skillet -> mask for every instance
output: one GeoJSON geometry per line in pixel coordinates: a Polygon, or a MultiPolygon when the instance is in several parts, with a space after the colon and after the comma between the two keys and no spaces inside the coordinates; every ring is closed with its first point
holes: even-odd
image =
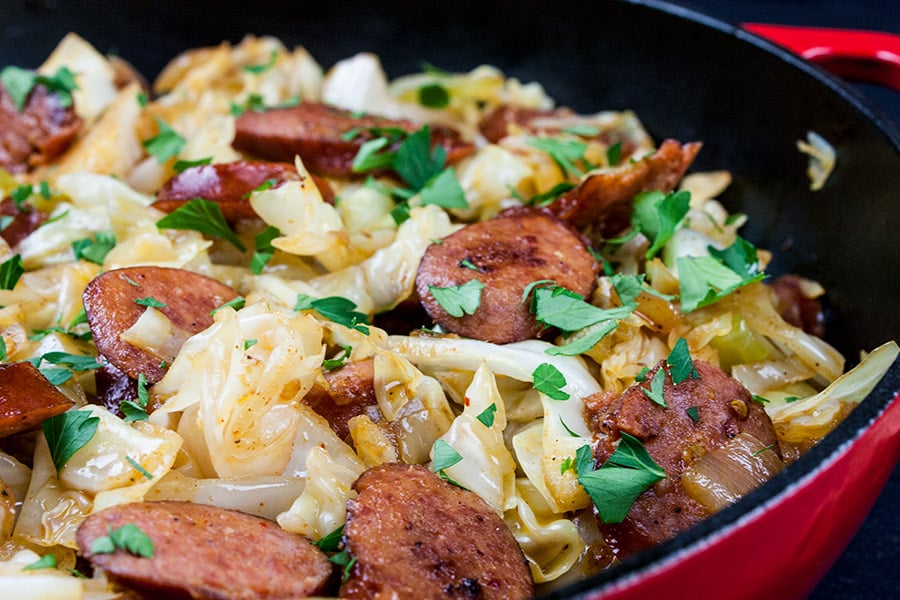
{"type": "MultiPolygon", "coordinates": [[[[652,2],[611,1],[587,3],[481,3],[465,0],[451,4],[383,2],[374,8],[359,2],[342,2],[338,11],[328,2],[266,3],[249,12],[243,2],[97,2],[15,2],[0,9],[0,57],[3,63],[36,66],[67,31],[77,31],[102,50],[114,50],[152,78],[170,57],[189,47],[239,40],[247,32],[272,34],[291,44],[303,44],[323,66],[362,50],[377,52],[391,76],[418,70],[423,59],[443,68],[465,70],[486,61],[523,80],[539,80],[559,102],[582,112],[632,108],[655,138],[700,139],[705,143],[694,170],[729,168],[735,181],[723,200],[730,211],[748,213],[749,223],[742,233],[758,246],[779,251],[769,273],[793,272],[819,280],[828,291],[827,339],[854,362],[857,352],[900,337],[900,315],[896,310],[900,245],[894,234],[900,225],[900,137],[883,116],[871,110],[844,86],[796,58],[744,32],[673,6],[652,2]],[[837,147],[839,166],[822,191],[809,192],[805,159],[793,145],[810,130],[818,132],[837,147]]],[[[678,596],[700,590],[721,592],[744,581],[733,572],[694,582],[692,573],[716,570],[742,554],[716,554],[716,549],[763,536],[754,527],[768,515],[785,513],[794,518],[813,509],[799,501],[812,485],[821,495],[834,492],[830,484],[841,482],[841,512],[819,528],[827,546],[792,560],[790,582],[772,575],[758,576],[741,591],[748,597],[763,593],[792,597],[804,595],[827,568],[862,519],[898,457],[900,418],[894,398],[900,385],[899,365],[834,434],[761,490],[674,541],[635,558],[624,566],[560,592],[556,597],[644,594],[678,580],[678,596]],[[866,481],[855,489],[830,467],[865,470],[866,481]],[[701,570],[677,570],[712,556],[701,570]],[[879,452],[882,460],[859,458],[870,450],[879,452]]]]}

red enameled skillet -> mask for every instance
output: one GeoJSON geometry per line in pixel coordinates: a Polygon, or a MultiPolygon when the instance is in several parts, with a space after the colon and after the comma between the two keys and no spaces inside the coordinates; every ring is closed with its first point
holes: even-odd
{"type": "MultiPolygon", "coordinates": [[[[761,247],[777,252],[769,273],[792,272],[818,280],[827,288],[827,338],[855,364],[861,351],[900,337],[900,150],[900,135],[889,121],[838,80],[794,54],[749,32],[755,32],[800,51],[838,73],[900,87],[900,53],[895,36],[877,37],[878,51],[872,49],[868,35],[841,46],[835,32],[792,32],[752,25],[739,29],[672,5],[646,0],[606,0],[587,2],[342,2],[305,1],[248,3],[229,0],[214,2],[4,2],[0,10],[0,63],[37,66],[66,32],[75,30],[102,51],[115,51],[152,78],[174,54],[191,47],[239,39],[246,33],[277,35],[289,45],[302,44],[324,66],[360,51],[377,52],[391,76],[417,71],[422,60],[449,70],[467,70],[486,62],[519,79],[540,81],[558,102],[582,112],[630,108],[636,112],[656,139],[702,140],[705,144],[693,170],[730,169],[735,181],[723,199],[729,210],[750,216],[743,235],[761,247]],[[837,148],[837,167],[822,190],[810,192],[805,158],[794,146],[809,131],[816,131],[837,148]]],[[[547,595],[556,598],[799,598],[809,593],[859,527],[900,456],[900,364],[896,364],[869,397],[826,439],[761,489],[670,542],[632,558],[619,567],[547,595]]]]}

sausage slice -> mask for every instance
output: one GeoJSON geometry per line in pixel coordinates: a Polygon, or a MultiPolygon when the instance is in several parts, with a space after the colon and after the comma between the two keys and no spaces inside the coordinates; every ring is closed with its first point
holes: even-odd
{"type": "Polygon", "coordinates": [[[0,366],[0,438],[38,427],[43,420],[64,412],[74,406],[73,402],[45,378],[36,367],[29,362],[17,362],[0,366]]]}
{"type": "Polygon", "coordinates": [[[284,531],[274,522],[237,511],[180,501],[158,501],[123,504],[107,508],[89,516],[78,529],[76,539],[81,553],[94,567],[104,570],[110,578],[151,598],[180,597],[223,600],[291,599],[320,594],[333,571],[327,557],[306,538],[284,531]],[[96,554],[91,550],[95,540],[127,524],[134,524],[152,540],[153,558],[145,558],[117,548],[114,553],[96,554]]]}
{"type": "Polygon", "coordinates": [[[12,221],[0,231],[0,235],[12,249],[48,219],[48,214],[26,203],[19,207],[12,198],[6,197],[0,204],[0,215],[12,217],[12,221]]]}
{"type": "Polygon", "coordinates": [[[593,292],[600,266],[588,250],[582,238],[559,220],[538,210],[522,209],[507,213],[490,220],[469,225],[428,247],[418,269],[416,287],[423,306],[433,320],[449,331],[468,337],[501,344],[532,338],[541,334],[543,329],[530,312],[528,302],[523,302],[522,295],[527,285],[539,280],[553,280],[559,285],[587,297],[593,292]],[[474,279],[482,282],[481,303],[473,313],[454,318],[435,298],[429,287],[444,288],[463,285],[474,279]]]}
{"type": "MultiPolygon", "coordinates": [[[[353,160],[363,143],[376,137],[370,130],[381,128],[398,128],[410,133],[419,129],[421,125],[405,120],[398,120],[369,115],[356,117],[351,112],[321,103],[303,102],[294,107],[269,110],[264,112],[248,111],[237,118],[235,135],[232,145],[235,149],[270,160],[291,162],[298,154],[310,172],[321,175],[348,177],[356,175],[351,169],[353,160]],[[356,133],[352,138],[347,134],[356,133]]],[[[438,126],[431,128],[433,144],[440,145],[446,150],[448,163],[453,163],[474,152],[474,145],[462,141],[458,133],[448,128],[438,126]]]]}
{"type": "Polygon", "coordinates": [[[27,172],[40,165],[50,163],[67,149],[80,129],[82,122],[75,112],[74,104],[64,107],[58,94],[50,92],[44,84],[37,84],[31,91],[21,112],[19,112],[9,93],[0,84],[0,166],[7,171],[15,174],[27,172]]]}
{"type": "Polygon", "coordinates": [[[618,235],[629,226],[632,200],[636,194],[644,191],[659,190],[666,193],[673,190],[692,163],[702,145],[699,141],[682,145],[674,140],[666,139],[654,153],[637,162],[613,170],[599,172],[589,176],[576,188],[564,194],[547,206],[548,210],[586,235],[595,243],[618,235]]]}
{"type": "MultiPolygon", "coordinates": [[[[250,193],[268,181],[272,181],[272,187],[277,187],[288,181],[296,181],[301,178],[292,164],[257,161],[237,161],[229,163],[220,163],[190,167],[170,179],[158,192],[154,207],[165,212],[171,212],[192,199],[201,198],[218,203],[226,220],[232,222],[257,216],[249,202],[250,193]]],[[[314,177],[314,181],[325,200],[333,203],[334,194],[329,184],[323,179],[314,177]]]]}
{"type": "Polygon", "coordinates": [[[621,524],[600,524],[600,529],[610,547],[621,557],[659,544],[709,516],[709,511],[688,495],[681,483],[681,475],[694,461],[710,451],[721,447],[740,432],[749,433],[774,451],[778,452],[774,428],[764,409],[751,399],[751,395],[741,384],[714,365],[699,361],[692,363],[700,376],[674,384],[663,361],[647,373],[646,380],[628,389],[618,398],[613,394],[601,392],[585,399],[588,421],[608,436],[595,448],[595,458],[602,464],[612,455],[623,430],[640,439],[651,457],[664,469],[666,478],[639,496],[621,524]],[[662,368],[667,370],[664,390],[665,408],[650,400],[643,390],[649,390],[654,374],[662,368]],[[696,423],[688,412],[690,407],[696,407],[696,423]]]}
{"type": "Polygon", "coordinates": [[[89,325],[97,348],[113,365],[135,380],[142,372],[149,383],[154,383],[163,377],[167,366],[174,359],[184,339],[205,329],[214,323],[210,311],[239,296],[235,290],[213,279],[187,270],[150,266],[138,266],[107,271],[95,278],[84,288],[83,301],[89,325]],[[155,353],[133,345],[121,339],[120,335],[134,324],[146,310],[147,298],[166,305],[156,308],[171,321],[175,328],[175,336],[181,336],[180,344],[174,336],[164,348],[155,353]]]}
{"type": "Polygon", "coordinates": [[[496,513],[474,493],[449,484],[422,466],[391,463],[368,469],[354,484],[359,496],[348,502],[348,513],[343,539],[356,561],[348,579],[341,587],[340,597],[354,599],[374,598],[461,599],[513,599],[530,597],[534,591],[531,575],[522,553],[510,531],[496,513]]]}
{"type": "Polygon", "coordinates": [[[383,418],[377,406],[374,383],[374,359],[349,362],[340,368],[323,373],[328,388],[315,385],[302,401],[326,419],[333,430],[341,439],[346,440],[350,434],[348,422],[352,418],[361,414],[368,414],[374,422],[383,418]]]}

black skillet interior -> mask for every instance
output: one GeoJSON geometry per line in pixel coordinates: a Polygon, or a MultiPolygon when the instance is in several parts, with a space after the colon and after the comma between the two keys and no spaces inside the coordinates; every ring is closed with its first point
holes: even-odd
{"type": "MultiPolygon", "coordinates": [[[[743,236],[777,254],[769,273],[793,272],[816,279],[828,289],[828,339],[855,363],[860,349],[870,349],[890,339],[900,339],[900,277],[900,136],[836,82],[788,55],[741,32],[667,4],[612,0],[567,3],[458,1],[383,2],[330,1],[258,2],[249,9],[247,1],[221,0],[217,2],[13,0],[0,6],[0,63],[36,67],[67,31],[76,31],[102,51],[116,52],[152,78],[172,56],[186,48],[238,40],[246,33],[271,34],[291,45],[303,44],[324,67],[362,50],[379,54],[390,77],[416,71],[424,61],[449,70],[466,70],[487,62],[524,81],[539,81],[558,102],[582,112],[627,108],[635,110],[653,136],[705,142],[693,170],[730,169],[735,182],[723,198],[729,210],[750,215],[743,236]],[[822,191],[810,192],[805,157],[794,146],[810,130],[819,133],[837,148],[838,166],[822,191]]],[[[880,410],[874,405],[863,414],[854,414],[832,441],[813,451],[790,471],[795,480],[880,410]]],[[[679,546],[733,520],[734,515],[763,499],[758,494],[676,542],[679,546]]],[[[900,368],[895,365],[891,383],[880,388],[881,407],[900,384],[900,368]]],[[[782,476],[762,494],[768,497],[790,481],[782,476]]],[[[641,560],[641,564],[671,549],[667,547],[641,560]]]]}

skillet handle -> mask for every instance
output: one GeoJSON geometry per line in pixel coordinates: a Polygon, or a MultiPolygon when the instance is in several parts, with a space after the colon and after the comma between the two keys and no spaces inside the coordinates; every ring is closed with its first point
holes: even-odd
{"type": "Polygon", "coordinates": [[[773,25],[753,23],[746,23],[741,26],[751,32],[789,49],[840,77],[850,80],[883,85],[900,92],[900,35],[870,31],[773,25]]]}

